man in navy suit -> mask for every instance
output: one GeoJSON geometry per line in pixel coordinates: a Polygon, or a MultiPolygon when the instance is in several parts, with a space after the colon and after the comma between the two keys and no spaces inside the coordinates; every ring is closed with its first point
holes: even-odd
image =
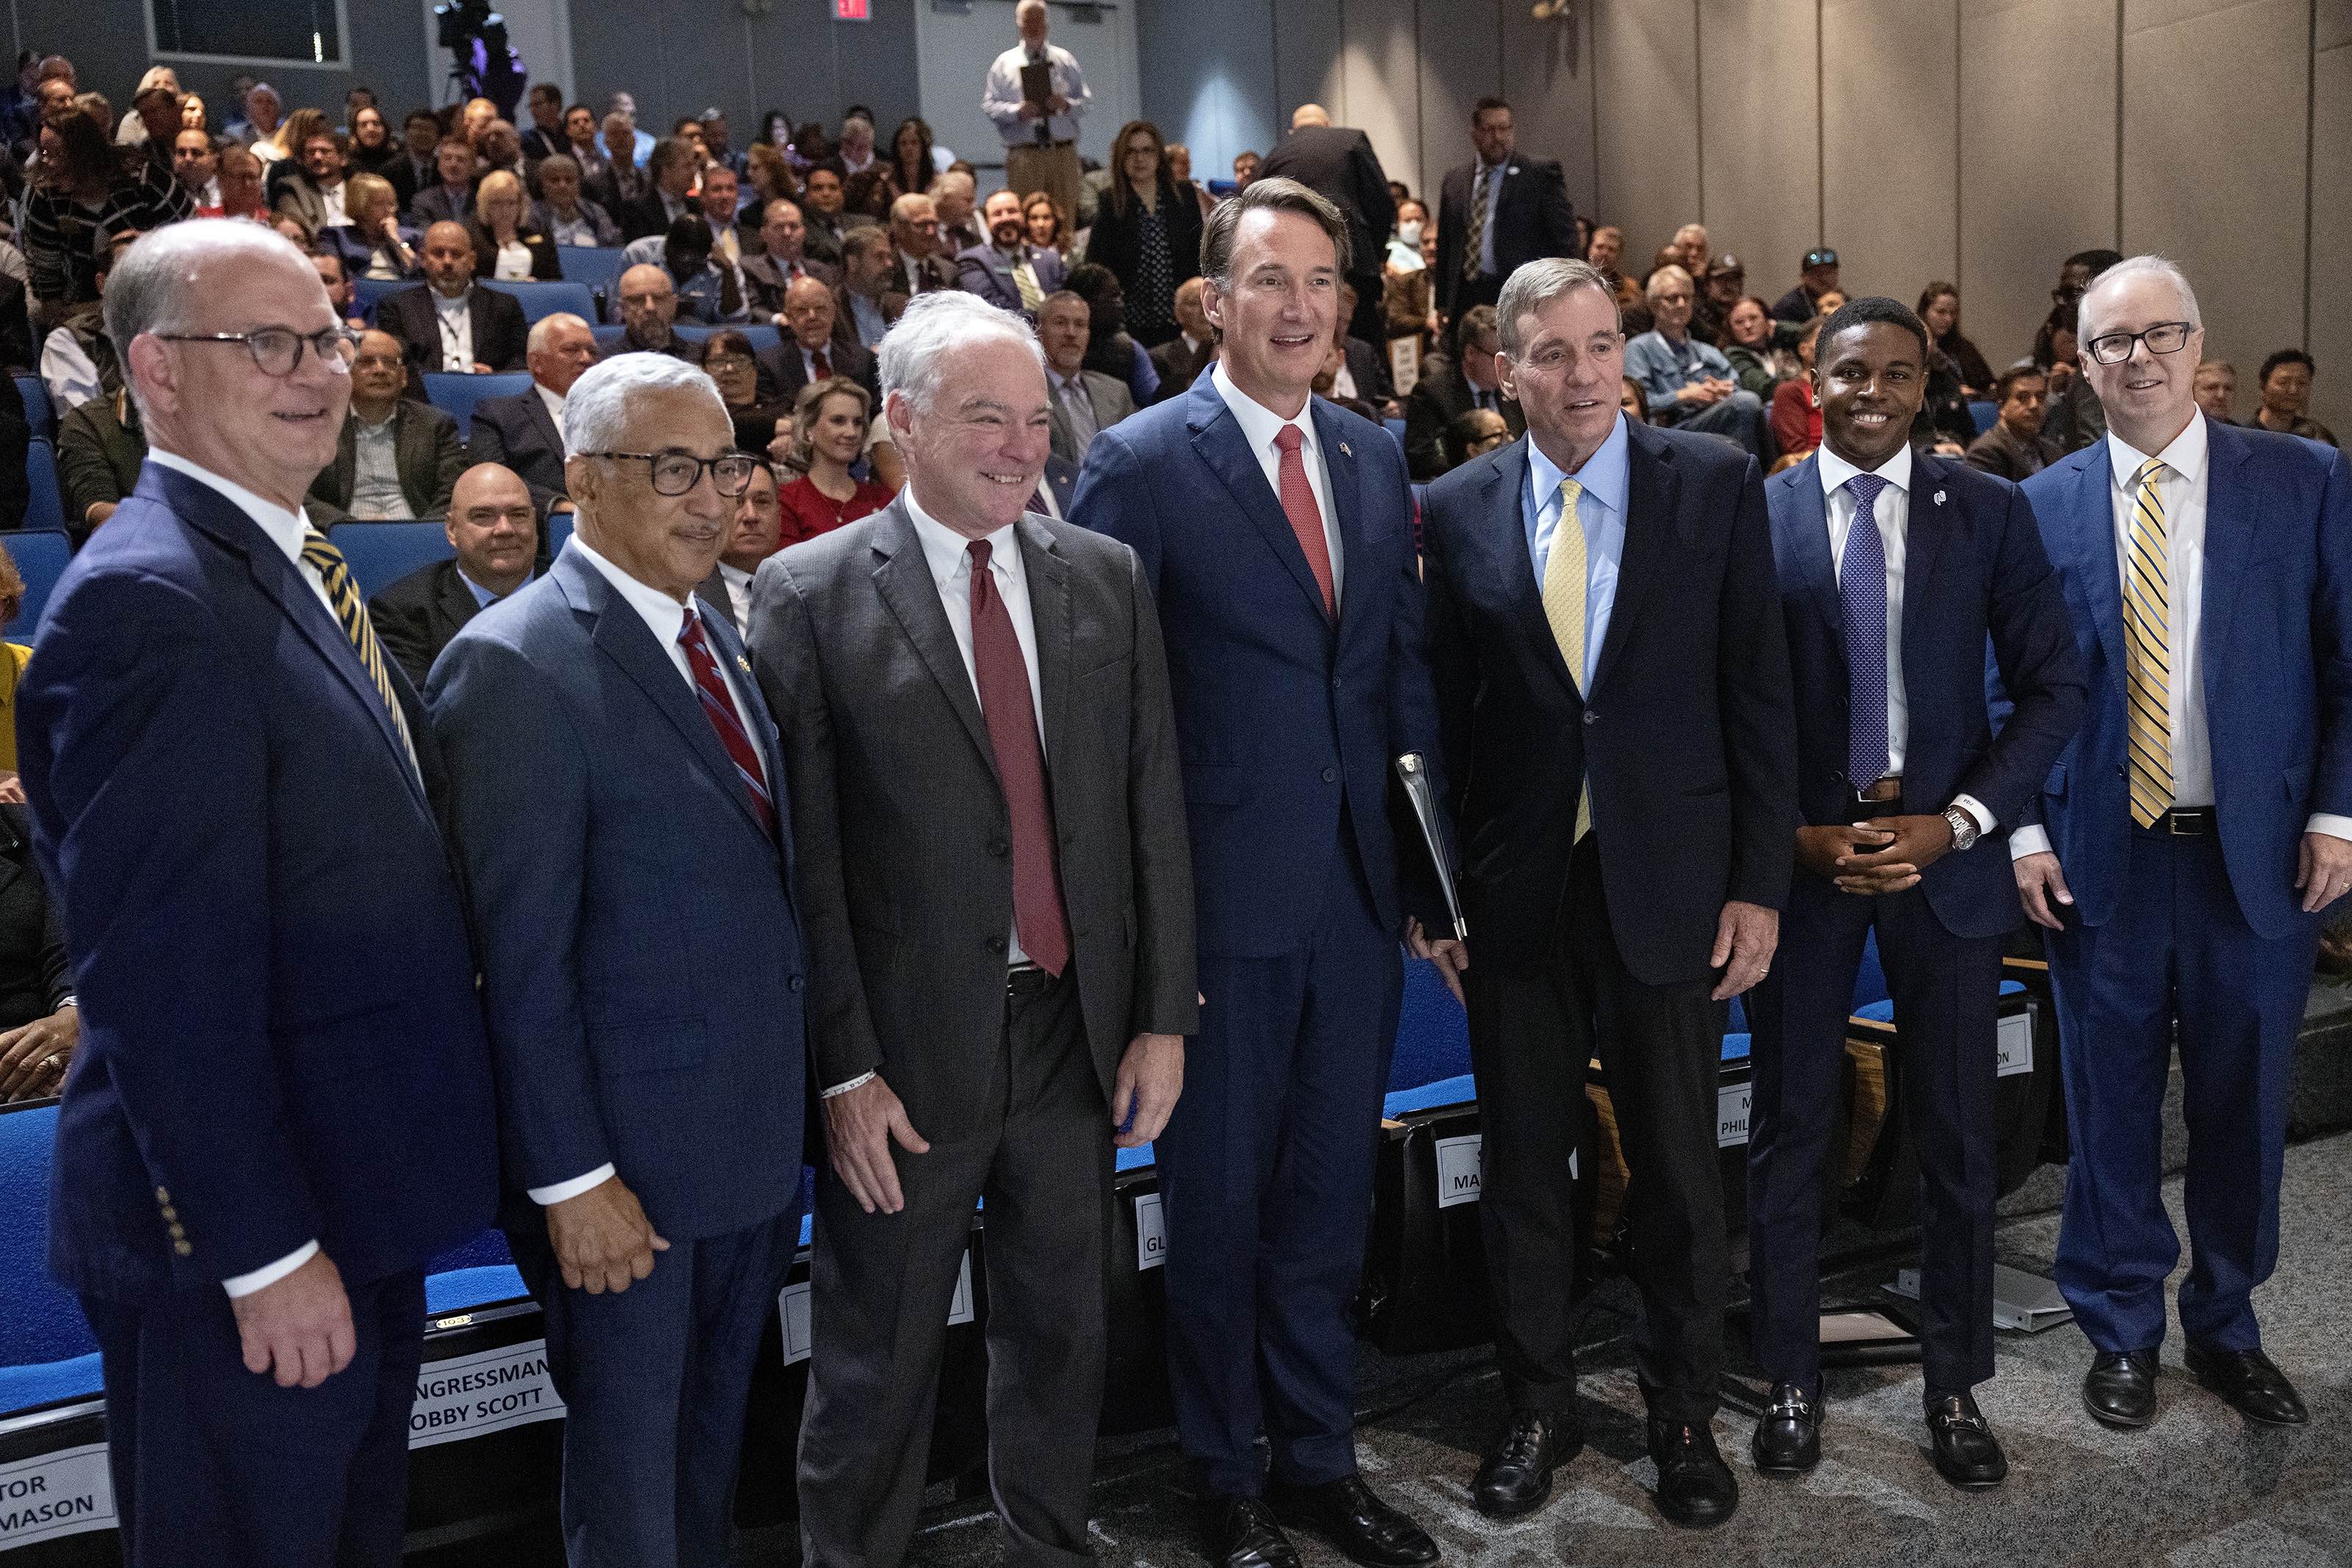
{"type": "Polygon", "coordinates": [[[1064,287],[1065,268],[1059,254],[1051,248],[1029,246],[1020,196],[1006,189],[992,194],[982,210],[990,243],[967,248],[957,256],[960,287],[1001,308],[1034,319],[1037,302],[1064,287]]]}
{"type": "Polygon", "coordinates": [[[571,387],[598,358],[591,328],[581,317],[560,311],[533,323],[527,337],[527,365],[534,384],[524,392],[480,401],[474,409],[468,438],[468,457],[473,464],[496,463],[509,468],[523,480],[541,517],[569,504],[564,493],[565,450],[561,421],[571,387]]]}
{"type": "Polygon", "coordinates": [[[23,772],[43,872],[60,906],[83,1024],[58,1122],[49,1265],[81,1297],[102,1354],[114,1498],[129,1564],[397,1564],[403,1552],[408,1413],[422,1354],[425,1264],[480,1231],[493,1212],[497,1175],[490,1082],[461,896],[426,798],[436,759],[414,689],[379,645],[340,553],[303,518],[302,494],[332,455],[348,399],[352,343],[307,258],[274,232],[241,222],[198,219],[147,235],[117,266],[107,309],[152,449],[134,493],[65,573],[18,697],[23,772]]]}
{"type": "Polygon", "coordinates": [[[2185,1196],[2192,1257],[2178,1301],[2190,1371],[2250,1420],[2288,1426],[2308,1419],[2293,1385],[2264,1354],[2250,1295],[2273,1270],[2289,1078],[2324,909],[2352,886],[2352,483],[2343,455],[2301,439],[2210,422],[2193,402],[2203,337],[2194,292],[2172,264],[2144,256],[2105,270],[2079,302],[2083,371],[2106,416],[2106,437],[2042,471],[2025,485],[2065,590],[2091,696],[2086,718],[2011,845],[2027,915],[2046,927],[2073,1154],[2054,1275],[2095,1354],[2083,1393],[2092,1415],[2111,1427],[2141,1427],[2154,1417],[2166,1283],[2179,1249],[2161,1194],[2161,1107],[2177,1030],[2189,1142],[2185,1196]]]}
{"type": "MultiPolygon", "coordinates": [[[[1192,846],[1203,1012],[1184,1095],[1156,1149],[1167,1229],[1168,1343],[1180,1441],[1205,1485],[1217,1557],[1235,1568],[1279,1568],[1297,1560],[1267,1505],[1264,1432],[1285,1517],[1315,1524],[1359,1563],[1405,1565],[1434,1561],[1431,1540],[1358,1477],[1351,1417],[1355,1344],[1346,1319],[1364,1259],[1376,1136],[1402,988],[1398,943],[1411,913],[1442,929],[1443,904],[1402,899],[1399,854],[1385,812],[1392,758],[1411,751],[1438,765],[1434,706],[1421,644],[1421,591],[1402,455],[1381,428],[1309,395],[1333,333],[1349,231],[1337,208],[1295,181],[1265,178],[1219,206],[1203,225],[1204,305],[1224,356],[1191,391],[1100,434],[1083,465],[1072,515],[1135,548],[1156,597],[1167,646],[1192,846]]],[[[1413,942],[1453,969],[1459,945],[1427,941],[1413,942]]]]}
{"type": "Polygon", "coordinates": [[[1467,984],[1470,1040],[1485,1114],[1486,1175],[1482,1211],[1508,1423],[1473,1479],[1474,1502],[1497,1518],[1527,1514],[1549,1496],[1553,1470],[1580,1450],[1570,1312],[1576,1248],[1567,1155],[1584,1112],[1586,1063],[1600,1056],[1633,1178],[1627,1206],[1643,1305],[1638,1361],[1660,1511],[1685,1528],[1718,1525],[1737,1509],[1737,1487],[1710,1431],[1720,1378],[1727,1251],[1716,1130],[1725,1004],[1769,966],[1788,878],[1795,785],[1786,650],[1767,593],[1772,566],[1759,473],[1751,458],[1723,443],[1633,423],[1618,412],[1624,333],[1605,276],[1586,263],[1549,257],[1523,266],[1501,290],[1497,371],[1527,413],[1529,437],[1462,466],[1429,489],[1423,512],[1431,660],[1464,839],[1464,903],[1481,946],[1467,984]]]}
{"type": "Polygon", "coordinates": [[[518,1264],[544,1310],[551,1372],[567,1407],[562,1518],[571,1564],[724,1564],[751,1367],[797,1242],[805,1076],[803,997],[806,966],[794,904],[779,740],[733,626],[697,601],[759,459],[732,450],[732,423],[707,375],[666,355],[622,354],[581,375],[565,409],[577,528],[548,573],[469,622],[437,661],[426,695],[451,770],[449,819],[476,914],[505,1162],[504,1224],[518,1264]]]}
{"type": "Polygon", "coordinates": [[[1773,1385],[1752,1446],[1761,1473],[1801,1474],[1818,1463],[1821,1407],[1818,1248],[1832,1109],[1844,1065],[1845,1020],[1865,937],[1875,928],[1906,1063],[1905,1118],[1919,1157],[1923,1231],[1922,1305],[1926,1414],[1938,1471],[1963,1488],[1999,1484],[2007,1461],[1969,1391],[1994,1375],[1992,1296],[1997,1015],[2002,938],[2021,922],[2002,852],[2013,825],[2080,722],[2085,695],[2060,581],[2045,557],[2032,509],[2016,487],[1960,463],[1913,452],[1906,437],[1925,396],[1929,345],[1925,325],[1900,301],[1869,297],[1844,305],[1821,331],[1814,371],[1823,419],[1822,448],[1766,486],[1796,699],[1802,824],[1793,837],[1797,873],[1782,921],[1779,964],[1748,1001],[1754,1069],[1748,1189],[1756,1355],[1773,1385]],[[1987,636],[2013,709],[1996,735],[1984,703],[1987,636]]]}
{"type": "Polygon", "coordinates": [[[1567,257],[1575,256],[1574,210],[1567,195],[1559,161],[1517,158],[1515,119],[1509,103],[1499,97],[1483,97],[1474,106],[1469,125],[1476,158],[1446,172],[1442,183],[1434,283],[1439,308],[1450,322],[1474,305],[1495,303],[1503,283],[1525,262],[1543,257],[1567,257]]]}

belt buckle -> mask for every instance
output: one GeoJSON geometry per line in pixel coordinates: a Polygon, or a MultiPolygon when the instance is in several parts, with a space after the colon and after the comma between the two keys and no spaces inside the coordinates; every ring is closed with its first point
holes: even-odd
{"type": "Polygon", "coordinates": [[[2177,837],[2203,836],[2203,828],[2194,812],[2178,810],[2166,812],[2166,824],[2168,836],[2177,837]]]}

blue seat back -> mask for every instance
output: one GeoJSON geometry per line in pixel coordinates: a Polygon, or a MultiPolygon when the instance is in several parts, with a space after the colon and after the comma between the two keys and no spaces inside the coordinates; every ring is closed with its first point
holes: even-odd
{"type": "Polygon", "coordinates": [[[425,566],[455,556],[442,524],[436,521],[346,521],[331,528],[331,538],[343,555],[363,598],[373,596],[392,583],[425,566]]]}
{"type": "Polygon", "coordinates": [[[1990,429],[1998,418],[1999,403],[1988,401],[1971,401],[1968,405],[1977,433],[1981,435],[1990,429]]]}
{"type": "Polygon", "coordinates": [[[533,383],[530,375],[521,372],[483,375],[427,372],[422,377],[425,397],[432,405],[450,413],[457,421],[461,440],[469,439],[472,413],[476,404],[484,399],[517,395],[530,390],[533,383]]]}
{"type": "Polygon", "coordinates": [[[17,617],[0,631],[16,642],[29,642],[47,600],[66,568],[71,553],[70,538],[62,529],[23,530],[5,536],[5,545],[26,587],[17,617]]]}
{"type": "MultiPolygon", "coordinates": [[[[625,269],[625,259],[621,248],[559,246],[557,253],[563,280],[580,284],[593,292],[601,289],[608,301],[615,298],[617,276],[625,269]]],[[[597,319],[592,315],[589,319],[593,322],[597,319]]]]}
{"type": "Polygon", "coordinates": [[[724,328],[698,324],[678,323],[674,328],[677,336],[688,342],[699,345],[719,330],[730,329],[741,333],[751,343],[755,352],[776,347],[780,341],[780,333],[773,325],[734,324],[724,328]]]}
{"type": "Polygon", "coordinates": [[[54,448],[48,440],[36,436],[29,444],[26,455],[28,500],[23,526],[28,529],[64,530],[66,522],[54,448]]]}
{"type": "Polygon", "coordinates": [[[95,1352],[96,1346],[76,1300],[47,1276],[46,1259],[50,1179],[57,1123],[57,1107],[50,1104],[0,1111],[0,1364],[19,1365],[63,1361],[95,1352]]]}
{"type": "Polygon", "coordinates": [[[512,295],[521,302],[527,326],[552,314],[570,311],[593,327],[599,320],[594,298],[587,284],[572,281],[504,281],[483,278],[484,286],[512,295]]]}
{"type": "Polygon", "coordinates": [[[1434,965],[1406,956],[1403,996],[1387,1088],[1391,1091],[1404,1091],[1468,1073],[1471,1070],[1465,1014],[1439,977],[1434,965]]]}
{"type": "Polygon", "coordinates": [[[373,321],[375,308],[385,298],[403,289],[418,287],[418,279],[382,279],[361,277],[353,280],[353,302],[362,316],[373,321]]]}
{"type": "Polygon", "coordinates": [[[57,414],[45,382],[38,375],[20,375],[14,378],[23,402],[31,433],[34,436],[54,438],[57,433],[57,414]]]}
{"type": "Polygon", "coordinates": [[[1878,953],[1874,931],[1867,935],[1849,1009],[1850,1013],[1858,1013],[1868,1005],[1886,999],[1890,992],[1878,953]]]}
{"type": "Polygon", "coordinates": [[[549,515],[545,526],[548,551],[551,559],[561,551],[572,534],[575,514],[568,510],[549,515]]]}
{"type": "Polygon", "coordinates": [[[608,355],[619,350],[624,344],[625,329],[622,324],[596,325],[591,332],[600,355],[608,355]]]}

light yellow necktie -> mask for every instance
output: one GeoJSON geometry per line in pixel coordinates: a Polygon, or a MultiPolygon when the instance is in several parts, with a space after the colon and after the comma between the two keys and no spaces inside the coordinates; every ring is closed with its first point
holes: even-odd
{"type": "Polygon", "coordinates": [[[2143,463],[2134,476],[2135,497],[2122,597],[2126,636],[2130,806],[2133,821],[2144,828],[2151,826],[2173,805],[2175,791],[2170,748],[2168,539],[2163,503],[2157,481],[2166,465],[2153,457],[2143,463]]]}
{"type": "Polygon", "coordinates": [[[1034,314],[1042,305],[1044,295],[1031,262],[1024,256],[1016,261],[1013,268],[1013,273],[1022,307],[1024,311],[1034,314]]]}
{"type": "MultiPolygon", "coordinates": [[[[1585,686],[1588,580],[1587,540],[1577,511],[1582,487],[1575,478],[1563,476],[1559,486],[1560,507],[1546,561],[1542,592],[1544,611],[1567,667],[1580,694],[1585,686]]],[[[1588,783],[1580,795],[1574,836],[1580,841],[1591,826],[1591,800],[1588,783]]]]}

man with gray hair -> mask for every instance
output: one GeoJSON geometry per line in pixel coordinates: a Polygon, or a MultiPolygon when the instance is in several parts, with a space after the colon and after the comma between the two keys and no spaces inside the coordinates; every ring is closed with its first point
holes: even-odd
{"type": "Polygon", "coordinates": [[[1733,371],[1720,350],[1691,335],[1690,328],[1696,294],[1691,273],[1671,263],[1652,273],[1644,288],[1654,327],[1624,345],[1624,372],[1643,387],[1654,424],[1719,434],[1739,444],[1766,466],[1773,461],[1777,449],[1760,398],[1737,386],[1733,371]]]}
{"type": "Polygon", "coordinates": [[[408,1411],[422,1355],[425,1266],[489,1222],[498,1176],[490,1081],[461,894],[424,787],[435,753],[414,688],[383,650],[342,555],[304,516],[303,491],[333,456],[348,399],[352,340],[306,256],[264,226],[215,218],[170,225],[138,241],[111,272],[105,306],[151,448],[134,492],[76,557],[54,593],[18,695],[23,787],[85,1018],[58,1119],[50,1268],[80,1299],[102,1355],[114,1500],[126,1561],[142,1565],[395,1563],[403,1549],[408,1411]]]}
{"type": "Polygon", "coordinates": [[[2180,1251],[2161,1189],[2165,1084],[2177,1035],[2189,1130],[2186,1205],[2192,1258],[2178,1298],[2188,1366],[2200,1383],[2255,1423],[2299,1426],[2308,1416],[2290,1380],[2265,1356],[2251,1296],[2274,1269],[2289,1084],[2323,911],[2352,886],[2352,481],[2343,455],[2296,438],[2215,422],[2195,402],[2195,375],[2206,340],[2194,292],[2172,263],[2144,255],[2098,272],[2078,304],[2081,372],[2105,413],[2105,436],[2025,481],[2088,661],[2090,712],[2010,843],[2026,914],[2045,927],[2073,1155],[2054,1275],[2095,1354],[2083,1389],[2087,1410],[2108,1427],[2141,1427],[2154,1418],[2167,1282],[2180,1251]]]}
{"type": "Polygon", "coordinates": [[[1112,1147],[1151,1143],[1177,1099],[1197,1011],[1182,784],[1158,621],[1135,553],[1103,536],[1024,511],[1046,467],[1049,404],[1038,344],[1018,318],[959,291],[916,299],[882,346],[885,416],[908,482],[887,509],[769,558],[752,584],[751,637],[761,683],[782,726],[812,965],[812,1031],[830,1163],[818,1177],[810,1386],[799,1451],[803,1557],[810,1564],[897,1564],[906,1552],[919,1499],[943,1333],[977,1201],[986,1201],[990,1474],[1011,1562],[1025,1568],[1076,1568],[1091,1561],[1087,1512],[1104,1369],[1112,1147]]]}
{"type": "Polygon", "coordinates": [[[761,1333],[796,1249],[805,1079],[803,1009],[806,960],[793,894],[789,810],[774,728],[731,623],[694,596],[717,562],[759,459],[734,450],[728,410],[708,375],[667,355],[617,355],[582,374],[566,399],[567,481],[578,522],[549,571],[468,622],[436,662],[426,697],[448,765],[446,815],[472,904],[505,1155],[504,1225],[516,1262],[544,1312],[550,1373],[567,1406],[561,1523],[572,1566],[726,1563],[746,1400],[761,1333]]]}

